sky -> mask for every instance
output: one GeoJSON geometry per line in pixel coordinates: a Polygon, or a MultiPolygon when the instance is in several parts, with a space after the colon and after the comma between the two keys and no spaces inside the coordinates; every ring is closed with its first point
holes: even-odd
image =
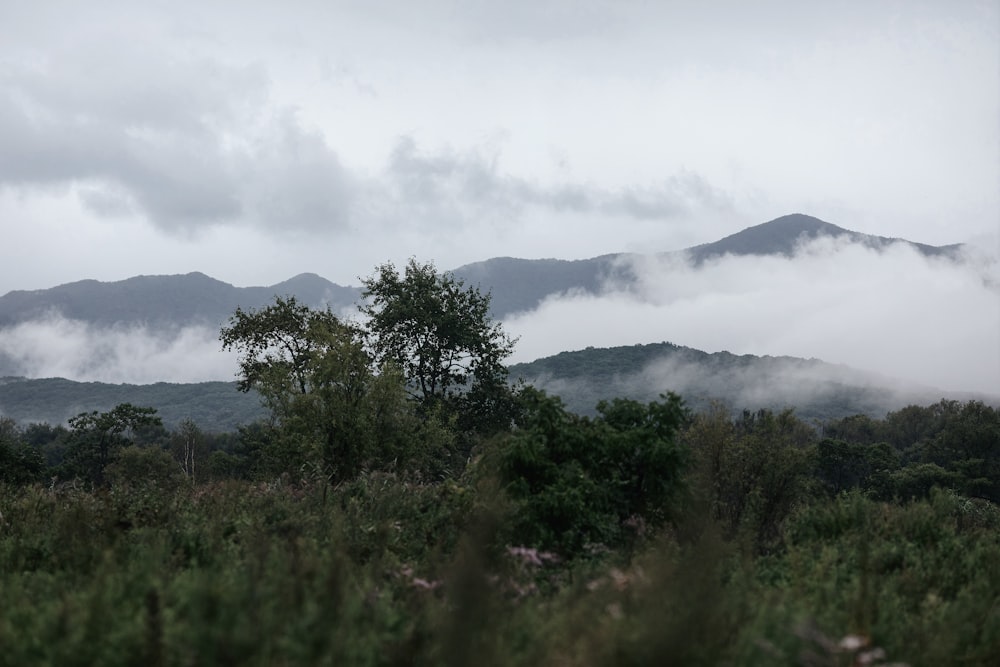
{"type": "MultiPolygon", "coordinates": [[[[341,284],[356,284],[386,260],[401,264],[412,256],[446,270],[494,256],[582,258],[615,252],[663,252],[710,241],[785,214],[799,211],[857,231],[940,245],[967,241],[997,253],[1000,213],[1000,2],[984,1],[699,2],[604,0],[229,2],[4,1],[0,12],[0,291],[45,288],[86,278],[110,281],[137,275],[202,272],[235,285],[269,285],[311,271],[341,284]]],[[[593,337],[626,343],[683,338],[682,345],[869,362],[803,329],[794,337],[753,325],[722,341],[707,328],[675,336],[675,302],[651,297],[659,305],[658,330],[593,337]]],[[[972,332],[986,355],[1000,330],[983,281],[944,280],[933,266],[927,275],[946,302],[969,307],[949,325],[972,332]]],[[[887,264],[847,253],[835,256],[855,263],[848,292],[886,295],[887,264]]],[[[533,323],[521,318],[522,346],[541,350],[543,322],[581,312],[550,303],[533,323]]],[[[746,301],[778,294],[787,304],[802,298],[775,288],[741,296],[746,301]]],[[[912,271],[914,259],[895,259],[892,266],[912,271]]],[[[799,274],[766,266],[799,285],[799,274]]],[[[911,304],[909,292],[889,300],[911,304]]],[[[719,287],[737,291],[741,278],[719,287]]],[[[670,274],[697,286],[695,276],[670,274]]]]}

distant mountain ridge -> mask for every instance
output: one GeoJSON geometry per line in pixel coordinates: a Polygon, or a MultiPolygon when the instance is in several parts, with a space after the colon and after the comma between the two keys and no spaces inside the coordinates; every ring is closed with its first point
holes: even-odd
{"type": "Polygon", "coordinates": [[[819,421],[860,414],[881,418],[888,412],[913,404],[929,405],[943,398],[962,400],[976,399],[1000,406],[1000,397],[961,392],[948,392],[928,387],[903,386],[894,380],[841,365],[810,359],[733,354],[725,351],[712,353],[664,342],[652,344],[587,349],[562,353],[534,361],[510,366],[511,376],[562,398],[569,409],[580,414],[593,414],[598,401],[622,397],[648,402],[669,391],[678,393],[694,411],[704,411],[714,402],[720,402],[733,411],[767,409],[775,411],[793,407],[800,418],[819,421]]]}
{"type": "Polygon", "coordinates": [[[329,305],[336,310],[354,303],[361,291],[357,288],[340,286],[312,273],[303,273],[283,282],[267,287],[236,287],[198,272],[183,275],[163,276],[139,276],[116,282],[80,281],[42,290],[10,292],[0,298],[0,328],[57,313],[64,317],[101,325],[124,323],[138,323],[158,326],[219,325],[225,322],[238,306],[249,308],[264,306],[276,296],[294,296],[312,307],[329,305]]]}
{"type": "MultiPolygon", "coordinates": [[[[276,285],[264,287],[236,287],[198,272],[171,276],[139,276],[116,282],[78,281],[43,290],[13,291],[0,297],[0,328],[58,313],[64,317],[99,325],[138,324],[170,328],[199,324],[216,327],[226,322],[236,307],[255,308],[268,304],[276,296],[293,295],[311,307],[329,306],[335,313],[352,309],[362,292],[359,287],[338,285],[312,273],[303,273],[276,285]]],[[[465,282],[492,293],[492,315],[499,319],[537,307],[546,297],[574,291],[597,294],[609,280],[625,286],[635,278],[626,260],[634,255],[612,254],[581,260],[494,258],[458,267],[452,272],[465,282]]],[[[894,242],[906,243],[927,256],[955,255],[961,245],[933,246],[853,232],[804,214],[792,214],[749,228],[720,240],[679,251],[658,254],[688,256],[696,265],[721,255],[790,255],[799,242],[821,237],[846,238],[879,250],[894,242]]]]}

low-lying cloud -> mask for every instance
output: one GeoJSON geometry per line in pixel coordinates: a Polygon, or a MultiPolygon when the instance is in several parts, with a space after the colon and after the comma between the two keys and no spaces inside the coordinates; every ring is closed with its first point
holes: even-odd
{"type": "MultiPolygon", "coordinates": [[[[925,257],[902,242],[881,250],[825,239],[802,246],[792,257],[723,256],[694,267],[681,255],[633,256],[622,260],[637,281],[606,285],[600,295],[573,293],[549,297],[536,310],[509,317],[504,323],[509,333],[519,337],[512,362],[529,361],[563,351],[666,341],[709,352],[815,358],[929,388],[1000,395],[1000,277],[996,258],[981,255],[960,261],[925,257]]],[[[101,327],[54,314],[0,330],[0,374],[122,383],[183,382],[233,379],[237,366],[234,355],[220,351],[217,328],[189,327],[162,330],[144,326],[101,327]]],[[[815,379],[799,367],[745,384],[749,391],[792,398],[815,379]]],[[[701,382],[691,367],[674,365],[646,369],[646,377],[629,379],[663,387],[701,382]]],[[[841,377],[824,378],[832,383],[862,383],[852,374],[850,382],[841,377]]],[[[761,398],[747,393],[748,403],[761,398]]]]}
{"type": "Polygon", "coordinates": [[[508,329],[520,337],[516,360],[525,361],[567,350],[666,341],[711,352],[817,358],[927,386],[954,391],[977,391],[1000,394],[1000,292],[996,260],[958,261],[927,258],[902,242],[881,250],[825,239],[800,247],[794,256],[723,256],[695,268],[679,255],[625,259],[639,280],[631,285],[608,285],[601,295],[572,294],[549,298],[537,310],[508,319],[508,329]]]}
{"type": "Polygon", "coordinates": [[[233,379],[237,367],[235,355],[221,351],[216,328],[193,326],[167,331],[159,331],[143,326],[98,326],[52,314],[44,318],[20,323],[0,330],[0,375],[12,375],[36,378],[57,377],[80,381],[94,381],[114,383],[146,384],[158,382],[193,382],[233,379]]]}
{"type": "Polygon", "coordinates": [[[800,417],[807,419],[824,419],[845,414],[868,414],[876,418],[911,404],[929,405],[943,397],[939,391],[925,389],[845,366],[787,357],[713,357],[708,361],[695,352],[682,348],[676,351],[663,350],[665,355],[639,369],[619,372],[609,377],[595,378],[587,375],[560,377],[545,375],[524,378],[540,389],[564,398],[570,408],[584,414],[593,413],[598,401],[616,397],[627,397],[641,401],[657,400],[667,390],[681,395],[689,409],[702,412],[719,402],[733,411],[768,409],[776,411],[793,408],[800,417]]]}

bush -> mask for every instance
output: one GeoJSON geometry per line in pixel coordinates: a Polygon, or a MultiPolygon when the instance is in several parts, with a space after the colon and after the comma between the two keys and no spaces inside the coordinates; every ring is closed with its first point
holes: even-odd
{"type": "Polygon", "coordinates": [[[671,394],[661,403],[642,404],[620,399],[598,405],[598,417],[592,419],[569,414],[558,399],[533,390],[524,391],[526,410],[523,426],[500,445],[498,469],[505,490],[516,505],[510,537],[513,543],[558,551],[565,556],[580,556],[590,545],[620,546],[646,530],[661,525],[670,512],[669,502],[678,489],[686,457],[674,438],[686,415],[679,397],[671,394]]]}

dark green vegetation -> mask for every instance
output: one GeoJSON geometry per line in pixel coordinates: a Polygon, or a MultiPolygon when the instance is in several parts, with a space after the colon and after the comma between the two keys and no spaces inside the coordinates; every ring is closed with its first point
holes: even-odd
{"type": "MultiPolygon", "coordinates": [[[[828,424],[823,437],[789,413],[749,413],[732,420],[724,409],[686,418],[675,397],[645,405],[625,400],[605,405],[596,419],[571,415],[554,399],[528,390],[520,427],[480,443],[469,464],[439,480],[415,480],[408,471],[362,471],[334,486],[303,471],[254,468],[252,445],[243,441],[228,457],[234,467],[220,466],[196,428],[167,434],[155,427],[122,441],[102,487],[71,481],[37,484],[53,474],[28,441],[41,435],[4,422],[0,428],[0,574],[0,664],[117,665],[249,664],[608,665],[630,664],[849,665],[862,652],[914,665],[992,665],[1000,658],[1000,516],[997,495],[1000,413],[976,403],[911,407],[880,420],[847,419],[828,424]]],[[[67,445],[89,424],[55,436],[67,445]]]]}
{"type": "Polygon", "coordinates": [[[168,430],[151,409],[125,404],[75,417],[65,426],[0,424],[0,665],[313,665],[320,664],[413,665],[849,665],[853,664],[994,665],[1000,657],[1000,411],[975,400],[910,406],[877,419],[862,414],[811,425],[789,411],[733,412],[720,404],[692,414],[673,392],[649,401],[611,399],[583,417],[536,388],[507,384],[502,364],[511,342],[487,317],[489,297],[414,261],[400,275],[388,264],[367,281],[369,321],[360,327],[282,297],[263,309],[236,311],[220,338],[239,354],[240,388],[260,392],[269,416],[228,436],[211,435],[189,421],[168,430]]]}
{"type": "Polygon", "coordinates": [[[266,414],[256,393],[240,393],[234,382],[211,382],[184,384],[174,383],[159,383],[147,385],[115,384],[92,382],[77,382],[59,378],[33,379],[8,377],[0,379],[0,414],[24,424],[33,423],[66,424],[68,420],[80,412],[107,411],[124,402],[155,407],[166,426],[175,428],[188,419],[204,430],[223,432],[234,431],[240,426],[263,418],[266,414]]]}

